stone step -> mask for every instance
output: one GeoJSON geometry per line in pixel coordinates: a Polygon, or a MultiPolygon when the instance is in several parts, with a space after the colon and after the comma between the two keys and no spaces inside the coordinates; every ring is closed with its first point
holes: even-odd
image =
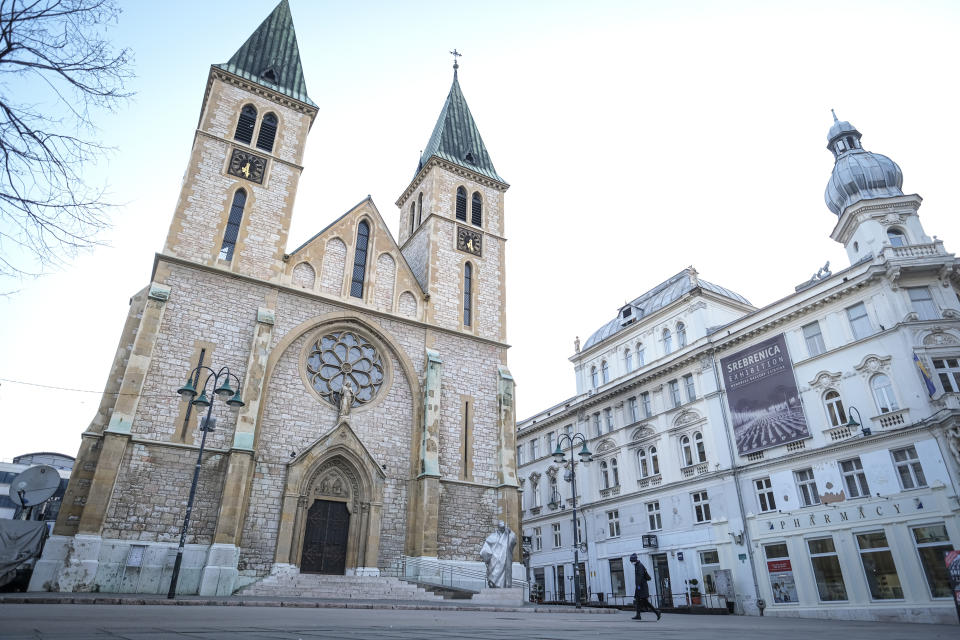
{"type": "Polygon", "coordinates": [[[311,574],[286,574],[269,576],[240,590],[237,595],[266,596],[280,596],[337,599],[366,599],[439,601],[443,598],[414,585],[392,577],[354,576],[338,576],[311,574]]]}

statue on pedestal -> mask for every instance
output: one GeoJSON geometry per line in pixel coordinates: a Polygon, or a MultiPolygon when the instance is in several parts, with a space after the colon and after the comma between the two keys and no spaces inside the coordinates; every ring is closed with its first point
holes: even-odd
{"type": "Polygon", "coordinates": [[[496,531],[487,536],[480,552],[481,559],[486,563],[488,587],[497,588],[512,588],[512,570],[513,554],[517,541],[516,535],[501,521],[499,521],[496,531]]]}
{"type": "Polygon", "coordinates": [[[349,381],[345,381],[340,391],[339,404],[339,412],[338,419],[342,419],[348,416],[351,410],[355,395],[352,385],[349,381]]]}

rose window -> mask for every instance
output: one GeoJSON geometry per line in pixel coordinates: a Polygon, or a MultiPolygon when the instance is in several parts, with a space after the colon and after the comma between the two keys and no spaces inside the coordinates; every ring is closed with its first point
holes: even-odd
{"type": "Polygon", "coordinates": [[[384,370],[380,355],[370,342],[350,331],[341,331],[325,335],[313,344],[309,354],[306,367],[309,380],[315,390],[328,402],[335,406],[339,405],[340,395],[345,383],[349,383],[355,395],[351,406],[356,407],[371,401],[381,387],[384,377],[384,370]]]}

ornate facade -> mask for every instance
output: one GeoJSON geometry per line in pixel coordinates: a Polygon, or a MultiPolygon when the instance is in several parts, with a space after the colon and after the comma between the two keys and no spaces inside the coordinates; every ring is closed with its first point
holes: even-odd
{"type": "Polygon", "coordinates": [[[229,366],[242,380],[240,411],[215,403],[216,430],[208,433],[179,585],[183,593],[226,594],[277,569],[372,575],[405,555],[449,562],[476,562],[483,537],[500,519],[519,527],[514,451],[513,380],[506,365],[503,232],[505,181],[495,172],[456,77],[414,178],[399,199],[401,236],[395,240],[370,197],[366,198],[299,247],[288,249],[287,239],[306,138],[318,111],[307,92],[288,3],[283,0],[227,63],[211,66],[187,171],[164,248],[156,257],[149,285],[135,295],[98,413],[85,433],[55,531],[34,574],[33,589],[166,592],[201,434],[196,410],[175,395],[192,368],[229,366]]]}

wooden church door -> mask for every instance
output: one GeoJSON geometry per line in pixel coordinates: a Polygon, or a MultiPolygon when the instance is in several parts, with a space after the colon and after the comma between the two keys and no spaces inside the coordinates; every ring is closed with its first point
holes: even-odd
{"type": "Polygon", "coordinates": [[[307,516],[300,570],[304,573],[315,573],[344,575],[350,515],[344,502],[321,500],[315,500],[308,512],[307,516]]]}

